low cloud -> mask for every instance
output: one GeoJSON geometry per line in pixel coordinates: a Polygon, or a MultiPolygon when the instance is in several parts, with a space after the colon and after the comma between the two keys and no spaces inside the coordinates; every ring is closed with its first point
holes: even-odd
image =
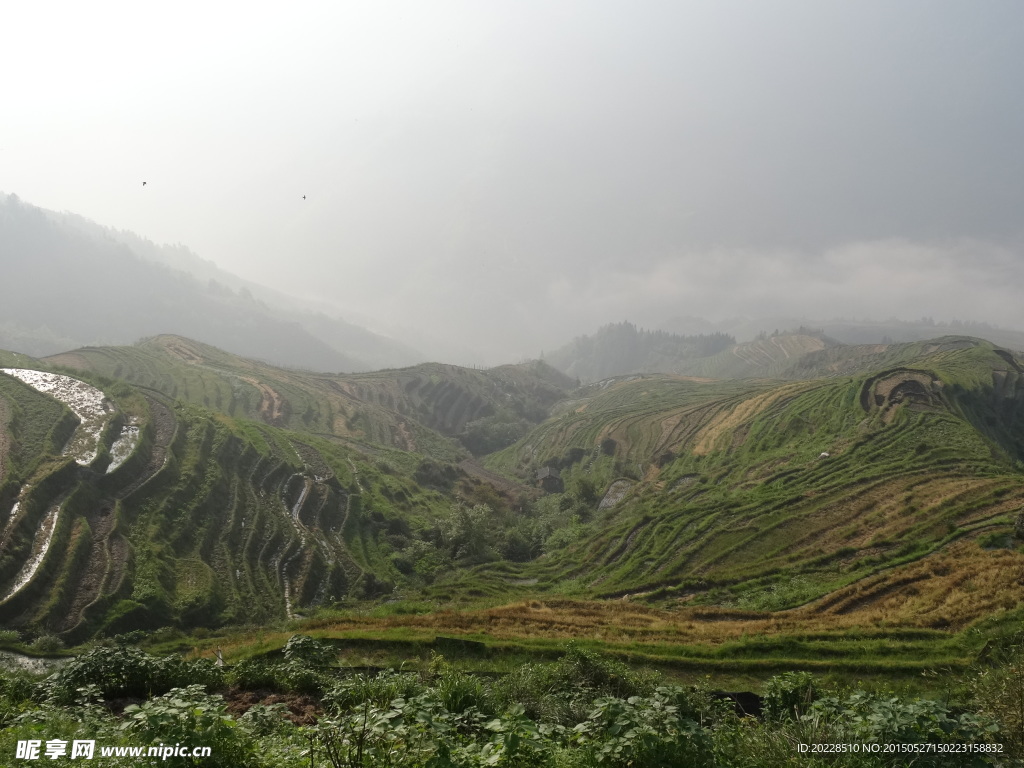
{"type": "Polygon", "coordinates": [[[1019,328],[1019,286],[1024,284],[1024,260],[1018,250],[987,242],[924,243],[893,239],[843,244],[817,253],[786,249],[764,250],[733,248],[711,249],[646,259],[634,269],[600,267],[575,273],[541,265],[512,274],[483,269],[475,281],[447,284],[443,279],[421,280],[394,292],[390,311],[410,323],[417,312],[426,313],[437,332],[456,335],[491,363],[537,354],[609,322],[627,319],[652,328],[672,316],[689,315],[718,320],[730,317],[793,316],[821,320],[837,318],[916,319],[928,316],[938,321],[973,320],[1019,328]]]}

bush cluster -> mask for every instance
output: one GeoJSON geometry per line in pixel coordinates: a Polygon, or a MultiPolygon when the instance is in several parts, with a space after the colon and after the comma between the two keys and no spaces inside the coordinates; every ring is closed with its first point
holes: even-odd
{"type": "MultiPolygon", "coordinates": [[[[95,647],[35,687],[24,676],[0,672],[0,754],[14,754],[15,742],[26,738],[95,739],[101,744],[198,744],[213,747],[213,755],[198,762],[173,756],[160,764],[276,768],[316,765],[337,768],[595,768],[799,765],[818,766],[996,766],[1021,758],[1019,701],[1024,700],[1024,677],[1019,654],[971,675],[975,695],[954,710],[948,703],[858,690],[839,693],[806,673],[786,673],[768,681],[764,689],[764,718],[742,717],[702,688],[666,684],[656,674],[638,671],[575,644],[555,663],[525,664],[498,680],[471,674],[437,656],[425,672],[385,671],[378,674],[346,674],[337,668],[330,644],[296,635],[277,660],[252,660],[235,665],[227,675],[209,662],[153,657],[129,645],[95,647]],[[322,709],[316,725],[298,727],[287,720],[285,704],[257,705],[240,717],[230,714],[221,693],[230,685],[315,694],[322,709]],[[970,753],[914,752],[809,755],[798,752],[798,745],[824,743],[920,745],[977,745],[970,753]],[[144,698],[116,715],[99,703],[104,697],[144,698]]],[[[148,765],[122,758],[118,765],[148,765]]],[[[73,765],[58,758],[52,765],[73,765]]]]}

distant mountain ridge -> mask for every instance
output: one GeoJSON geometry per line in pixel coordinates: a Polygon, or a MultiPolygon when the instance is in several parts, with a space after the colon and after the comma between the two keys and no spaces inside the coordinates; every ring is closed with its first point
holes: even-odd
{"type": "MultiPolygon", "coordinates": [[[[582,336],[546,356],[545,360],[556,369],[585,383],[634,374],[665,373],[721,379],[736,378],[771,378],[784,379],[834,375],[866,365],[868,360],[882,361],[890,356],[886,351],[902,344],[936,338],[963,336],[963,331],[949,330],[966,327],[974,332],[986,331],[985,340],[1012,350],[1024,349],[1024,334],[977,323],[944,324],[884,322],[843,325],[827,325],[825,329],[792,325],[790,330],[759,331],[753,339],[739,342],[727,332],[711,330],[714,325],[695,318],[680,320],[680,327],[705,329],[698,334],[684,335],[662,330],[643,330],[628,322],[603,326],[595,334],[582,336]],[[922,329],[942,329],[944,333],[922,334],[922,329]],[[889,333],[901,337],[897,342],[889,333]]],[[[722,324],[741,329],[743,323],[755,323],[763,321],[733,321],[722,324]]]]}
{"type": "Polygon", "coordinates": [[[662,331],[650,331],[639,329],[630,322],[605,325],[592,336],[584,335],[547,355],[544,360],[555,368],[586,383],[621,375],[649,372],[682,372],[678,369],[688,361],[712,356],[735,345],[735,338],[725,333],[713,333],[684,336],[662,331]]]}
{"type": "Polygon", "coordinates": [[[962,321],[941,322],[927,317],[911,321],[892,318],[883,320],[838,318],[827,320],[802,318],[794,316],[771,316],[751,318],[739,317],[716,322],[692,316],[676,316],[658,325],[660,330],[681,335],[719,333],[725,333],[735,336],[739,342],[754,340],[761,335],[785,333],[798,328],[812,328],[831,339],[846,344],[872,344],[922,341],[946,335],[967,335],[988,340],[998,345],[1019,351],[1024,350],[1024,331],[997,327],[984,322],[962,321]]]}
{"type": "Polygon", "coordinates": [[[0,267],[3,271],[5,289],[0,308],[0,345],[37,356],[56,353],[78,346],[131,343],[142,337],[175,332],[246,356],[286,366],[325,371],[355,371],[409,365],[423,360],[423,356],[406,346],[334,317],[299,310],[300,301],[226,273],[182,246],[159,246],[132,233],[110,230],[76,215],[50,212],[25,203],[13,195],[0,198],[0,267]]]}

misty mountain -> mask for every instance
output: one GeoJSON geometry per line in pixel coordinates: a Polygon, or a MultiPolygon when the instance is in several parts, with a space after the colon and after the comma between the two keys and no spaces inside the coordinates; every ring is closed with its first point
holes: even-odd
{"type": "Polygon", "coordinates": [[[413,364],[424,359],[415,350],[334,317],[298,309],[300,301],[233,276],[181,246],[159,246],[132,233],[111,230],[72,214],[57,214],[26,204],[13,195],[0,199],[0,266],[4,275],[4,294],[0,309],[0,345],[35,355],[53,354],[76,346],[131,343],[142,337],[166,333],[186,335],[245,356],[289,366],[326,371],[352,371],[413,364]]]}
{"type": "Polygon", "coordinates": [[[695,359],[711,357],[735,345],[735,338],[727,334],[718,332],[685,336],[658,330],[650,331],[639,329],[630,322],[605,325],[596,334],[578,337],[568,344],[547,355],[544,360],[555,368],[584,382],[591,382],[610,377],[633,373],[660,372],[667,373],[680,372],[684,364],[695,359]]]}
{"type": "Polygon", "coordinates": [[[914,321],[899,320],[894,318],[883,320],[864,319],[860,320],[838,318],[826,321],[790,316],[773,316],[750,318],[739,317],[716,322],[693,316],[676,316],[662,323],[660,329],[674,334],[723,333],[732,335],[741,341],[753,340],[762,334],[776,334],[794,329],[812,327],[831,339],[846,344],[877,344],[921,341],[947,335],[966,335],[985,339],[1001,346],[1016,350],[1024,350],[1024,332],[997,327],[988,323],[967,321],[938,322],[927,317],[914,321]]]}

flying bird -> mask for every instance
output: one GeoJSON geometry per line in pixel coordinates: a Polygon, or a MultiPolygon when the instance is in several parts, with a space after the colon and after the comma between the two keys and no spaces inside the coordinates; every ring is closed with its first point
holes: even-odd
{"type": "Polygon", "coordinates": [[[303,200],[307,199],[306,198],[306,195],[303,195],[303,200]]]}
{"type": "Polygon", "coordinates": [[[147,182],[145,181],[143,181],[142,184],[142,186],[146,186],[147,182]]]}

